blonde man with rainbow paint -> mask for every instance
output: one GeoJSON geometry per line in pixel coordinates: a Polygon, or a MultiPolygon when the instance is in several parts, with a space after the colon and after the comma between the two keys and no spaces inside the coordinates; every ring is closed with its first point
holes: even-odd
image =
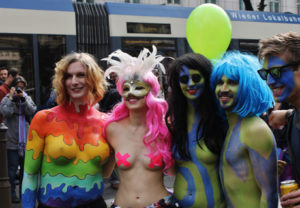
{"type": "Polygon", "coordinates": [[[103,97],[106,87],[103,71],[101,69],[90,55],[86,53],[71,53],[60,60],[56,65],[53,86],[57,91],[57,106],[48,110],[39,111],[34,117],[30,126],[27,143],[25,157],[25,167],[22,192],[22,203],[23,207],[30,208],[35,207],[36,200],[38,203],[38,208],[44,208],[65,207],[105,208],[106,204],[102,196],[104,189],[103,176],[108,176],[103,165],[108,159],[110,150],[108,145],[102,135],[102,131],[105,116],[92,107],[96,103],[103,97]]]}

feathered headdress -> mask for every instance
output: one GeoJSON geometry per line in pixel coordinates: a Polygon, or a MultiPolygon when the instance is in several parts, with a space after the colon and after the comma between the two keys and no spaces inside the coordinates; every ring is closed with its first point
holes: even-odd
{"type": "Polygon", "coordinates": [[[108,65],[112,65],[105,71],[105,77],[109,77],[109,73],[113,72],[117,73],[118,77],[123,80],[142,79],[144,75],[151,71],[156,67],[160,67],[160,68],[165,74],[165,69],[162,63],[159,63],[165,58],[162,56],[157,54],[157,50],[155,46],[152,46],[153,50],[152,53],[147,49],[145,48],[141,51],[138,57],[133,57],[126,53],[120,50],[118,50],[112,53],[106,58],[101,60],[106,60],[108,65]]]}

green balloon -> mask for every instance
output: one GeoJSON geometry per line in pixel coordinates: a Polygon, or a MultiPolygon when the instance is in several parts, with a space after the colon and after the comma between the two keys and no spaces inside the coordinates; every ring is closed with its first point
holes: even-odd
{"type": "Polygon", "coordinates": [[[214,4],[208,4],[203,4],[197,7],[192,11],[187,20],[186,29],[186,37],[189,44],[193,51],[203,55],[209,59],[217,59],[221,58],[224,53],[227,49],[230,43],[231,39],[232,32],[232,28],[230,19],[225,11],[220,7],[214,4]]]}

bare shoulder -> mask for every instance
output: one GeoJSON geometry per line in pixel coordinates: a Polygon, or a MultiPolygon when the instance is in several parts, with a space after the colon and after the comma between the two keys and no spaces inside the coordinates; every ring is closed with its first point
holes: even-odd
{"type": "Polygon", "coordinates": [[[118,122],[114,121],[110,123],[109,123],[107,127],[107,131],[113,131],[114,128],[118,128],[120,126],[118,122]]]}
{"type": "Polygon", "coordinates": [[[106,128],[106,133],[107,137],[112,136],[116,129],[120,128],[120,124],[119,126],[118,122],[112,122],[108,124],[106,128]]]}
{"type": "Polygon", "coordinates": [[[37,112],[34,116],[32,120],[39,121],[46,120],[47,117],[50,112],[51,114],[51,109],[47,109],[45,110],[41,110],[37,112]]]}
{"type": "Polygon", "coordinates": [[[126,129],[126,123],[125,125],[123,120],[119,120],[121,121],[114,121],[108,124],[105,131],[107,132],[105,132],[106,134],[106,139],[107,137],[108,141],[110,141],[115,138],[117,138],[121,135],[123,134],[124,130],[125,127],[126,129]]]}
{"type": "Polygon", "coordinates": [[[271,130],[264,120],[256,116],[255,116],[248,118],[244,118],[242,122],[242,127],[245,127],[247,134],[250,134],[258,132],[271,132],[271,130]]]}
{"type": "Polygon", "coordinates": [[[271,130],[268,126],[261,118],[257,117],[251,117],[249,118],[245,118],[242,123],[241,132],[241,138],[242,142],[251,148],[256,150],[259,151],[269,151],[273,148],[275,140],[273,134],[271,130]]]}

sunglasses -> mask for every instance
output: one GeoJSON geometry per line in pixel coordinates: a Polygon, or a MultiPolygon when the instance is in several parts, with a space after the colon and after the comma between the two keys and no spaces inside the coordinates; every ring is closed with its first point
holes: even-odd
{"type": "MultiPolygon", "coordinates": [[[[294,63],[290,63],[282,66],[278,66],[272,67],[268,69],[264,69],[264,68],[258,70],[258,72],[260,76],[263,80],[267,80],[268,74],[272,74],[270,75],[275,79],[279,79],[281,76],[281,72],[286,70],[283,70],[288,67],[297,66],[300,64],[300,63],[296,62],[292,62],[294,63]]],[[[293,71],[295,70],[293,69],[292,69],[293,71]]]]}
{"type": "MultiPolygon", "coordinates": [[[[189,76],[187,75],[182,75],[184,76],[180,76],[179,79],[180,83],[185,84],[187,84],[189,80],[189,76]]],[[[191,78],[194,83],[198,83],[201,79],[202,77],[198,74],[193,74],[191,77],[191,78]]]]}

